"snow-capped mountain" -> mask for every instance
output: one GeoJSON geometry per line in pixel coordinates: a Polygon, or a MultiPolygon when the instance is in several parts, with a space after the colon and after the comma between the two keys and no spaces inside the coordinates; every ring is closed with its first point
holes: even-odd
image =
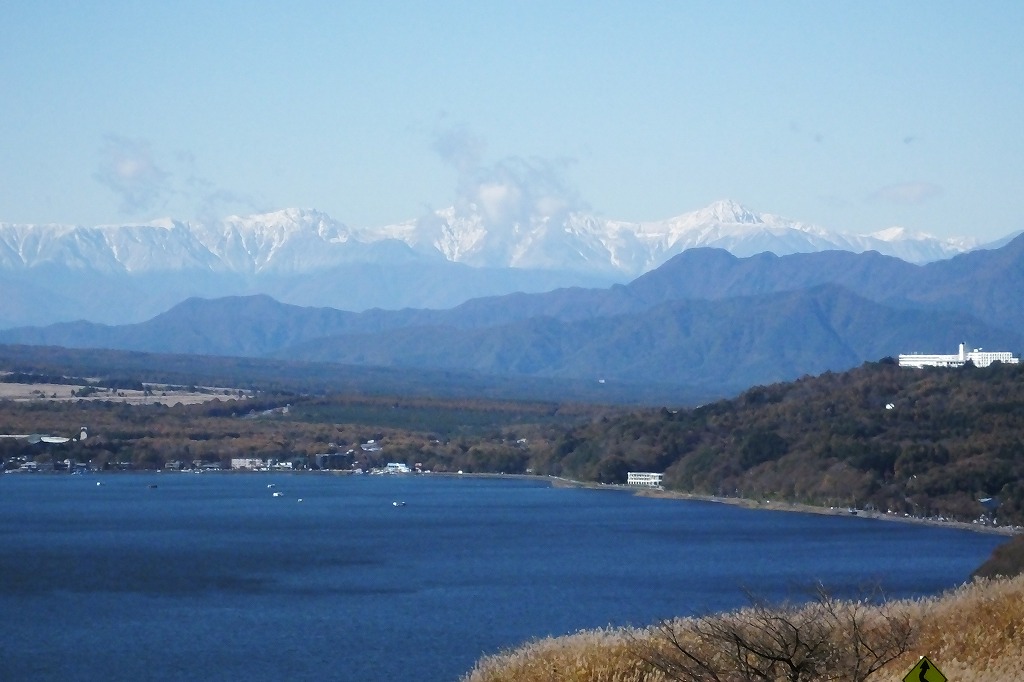
{"type": "Polygon", "coordinates": [[[655,268],[685,249],[700,247],[722,248],[740,257],[768,251],[777,255],[828,250],[875,251],[915,263],[941,260],[978,247],[974,241],[965,239],[942,239],[896,227],[867,235],[846,234],[772,215],[755,213],[732,201],[721,201],[699,210],[664,220],[640,223],[605,219],[579,213],[567,214],[560,222],[548,217],[535,217],[525,222],[489,226],[483,213],[470,204],[461,211],[451,207],[423,219],[361,232],[363,238],[369,240],[384,237],[400,240],[422,252],[439,253],[448,260],[483,267],[504,267],[588,270],[634,277],[655,268]]]}
{"type": "Polygon", "coordinates": [[[106,272],[170,272],[186,270],[244,273],[292,273],[320,270],[353,261],[387,262],[395,257],[441,259],[477,267],[564,270],[630,278],[651,270],[683,250],[696,247],[718,247],[741,257],[767,251],[780,255],[826,250],[875,251],[916,263],[944,259],[977,246],[968,240],[944,240],[895,227],[868,235],[845,234],[767,214],[757,214],[731,201],[720,201],[700,210],[660,221],[639,223],[604,219],[580,213],[532,217],[523,222],[494,224],[472,205],[442,210],[421,219],[383,227],[353,229],[316,210],[290,209],[249,216],[231,216],[211,225],[167,219],[149,223],[97,226],[0,224],[0,268],[7,271],[49,265],[106,272]]]}
{"type": "Polygon", "coordinates": [[[895,228],[869,235],[849,235],[751,210],[724,200],[700,210],[661,221],[639,223],[613,220],[583,213],[532,214],[503,219],[468,202],[418,219],[381,227],[352,228],[316,210],[292,209],[202,223],[166,219],[150,222],[100,226],[0,224],[0,328],[84,319],[115,324],[143,321],[192,295],[206,298],[263,293],[290,304],[357,310],[372,308],[448,308],[475,297],[521,292],[539,292],[567,286],[600,287],[626,282],[657,267],[687,248],[720,247],[740,257],[771,250],[778,255],[826,250],[876,251],[918,263],[944,259],[975,247],[965,240],[944,240],[895,228]]]}
{"type": "Polygon", "coordinates": [[[242,217],[232,216],[212,225],[165,219],[143,224],[108,225],[93,227],[57,225],[28,225],[0,223],[0,270],[12,271],[46,265],[132,274],[147,272],[175,272],[193,270],[247,274],[267,272],[298,272],[319,270],[355,260],[373,259],[375,252],[392,259],[410,250],[405,244],[384,238],[360,241],[347,226],[318,211],[287,209],[271,213],[242,217]]]}
{"type": "Polygon", "coordinates": [[[944,240],[921,233],[911,233],[900,227],[868,235],[858,235],[839,232],[765,213],[755,213],[732,201],[719,201],[703,209],[661,221],[645,223],[611,223],[614,227],[630,236],[634,235],[643,247],[635,266],[647,272],[678,253],[687,249],[699,247],[722,248],[741,258],[766,252],[782,255],[832,250],[858,252],[875,251],[915,263],[923,263],[948,258],[977,247],[971,240],[944,240]]]}

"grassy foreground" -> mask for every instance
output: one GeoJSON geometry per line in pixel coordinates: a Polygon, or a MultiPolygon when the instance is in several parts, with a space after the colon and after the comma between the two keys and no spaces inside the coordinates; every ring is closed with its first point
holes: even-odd
{"type": "Polygon", "coordinates": [[[663,680],[716,680],[736,682],[747,680],[814,680],[893,682],[901,680],[924,654],[952,681],[959,682],[1024,681],[1024,575],[1007,579],[979,579],[937,597],[874,603],[821,599],[806,605],[757,606],[711,616],[678,619],[646,628],[612,628],[532,641],[518,648],[481,659],[462,682],[659,682],[663,680]],[[738,670],[736,651],[749,667],[745,673],[738,670]],[[781,650],[783,661],[766,662],[781,650]]]}

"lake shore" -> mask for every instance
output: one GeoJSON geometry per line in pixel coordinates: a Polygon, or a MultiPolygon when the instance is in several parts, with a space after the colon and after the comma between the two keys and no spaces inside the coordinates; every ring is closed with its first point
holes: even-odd
{"type": "Polygon", "coordinates": [[[697,501],[728,504],[745,508],[858,518],[864,518],[895,522],[953,528],[978,532],[1011,536],[1021,534],[1024,530],[1016,526],[994,526],[977,523],[907,516],[868,510],[853,510],[836,507],[825,507],[792,502],[775,501],[693,494],[656,488],[650,488],[617,484],[603,484],[579,481],[558,477],[549,477],[555,487],[577,487],[602,490],[629,490],[639,496],[670,500],[697,501]]]}
{"type": "MultiPolygon", "coordinates": [[[[1017,526],[996,526],[945,519],[928,518],[898,515],[869,510],[818,506],[801,503],[694,494],[657,488],[581,481],[562,477],[531,474],[438,472],[431,472],[424,475],[457,478],[461,477],[506,479],[541,480],[549,482],[553,487],[580,488],[603,490],[629,491],[638,496],[669,500],[710,502],[764,510],[873,519],[877,520],[952,528],[976,532],[1009,536],[1024,534],[1024,528],[1017,526]]],[[[266,473],[356,475],[348,471],[303,472],[282,470],[277,472],[259,472],[266,473]]],[[[254,473],[248,471],[238,472],[223,470],[215,473],[254,473]]],[[[143,473],[139,471],[126,472],[103,472],[103,474],[132,473],[143,473]]],[[[3,473],[17,473],[14,469],[3,473]]]]}

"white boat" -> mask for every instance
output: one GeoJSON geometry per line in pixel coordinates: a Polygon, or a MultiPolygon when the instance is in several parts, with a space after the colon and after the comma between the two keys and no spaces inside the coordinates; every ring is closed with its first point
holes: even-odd
{"type": "Polygon", "coordinates": [[[272,496],[275,497],[282,497],[283,495],[283,493],[278,491],[274,492],[273,492],[272,496]]]}
{"type": "Polygon", "coordinates": [[[406,505],[407,504],[403,501],[395,501],[392,503],[394,507],[402,507],[406,505]]]}

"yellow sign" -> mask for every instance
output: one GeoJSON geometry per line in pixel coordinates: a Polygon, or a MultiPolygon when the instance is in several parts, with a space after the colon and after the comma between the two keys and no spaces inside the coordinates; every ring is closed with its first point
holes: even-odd
{"type": "Polygon", "coordinates": [[[946,676],[926,657],[922,656],[915,666],[903,677],[903,682],[947,682],[946,676]]]}

